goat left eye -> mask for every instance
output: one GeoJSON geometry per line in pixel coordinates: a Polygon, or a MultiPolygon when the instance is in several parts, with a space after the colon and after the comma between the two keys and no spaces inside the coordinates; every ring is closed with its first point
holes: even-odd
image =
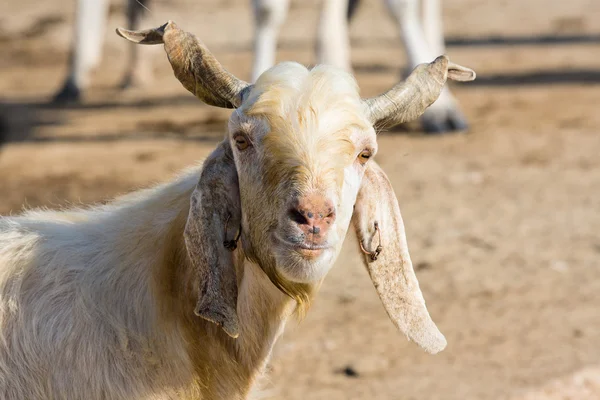
{"type": "Polygon", "coordinates": [[[365,150],[361,152],[358,157],[359,161],[364,164],[365,163],[371,158],[372,154],[370,151],[366,150],[365,150]]]}
{"type": "Polygon", "coordinates": [[[246,149],[249,145],[248,139],[243,135],[237,135],[234,139],[236,146],[240,151],[246,149]]]}

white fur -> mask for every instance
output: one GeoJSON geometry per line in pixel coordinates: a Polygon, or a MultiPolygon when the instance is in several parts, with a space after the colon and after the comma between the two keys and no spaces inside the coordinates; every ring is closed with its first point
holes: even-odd
{"type": "Polygon", "coordinates": [[[182,201],[182,195],[193,189],[198,175],[191,174],[174,184],[124,197],[113,204],[85,210],[74,210],[67,212],[31,211],[21,217],[0,218],[0,368],[0,397],[4,399],[39,399],[68,394],[73,399],[120,398],[144,398],[154,391],[150,386],[171,383],[163,393],[163,398],[189,377],[190,362],[186,354],[181,336],[176,326],[157,330],[157,318],[151,279],[163,246],[162,239],[163,231],[180,210],[167,204],[182,201]],[[110,394],[102,391],[111,387],[110,394]],[[128,375],[137,379],[124,379],[128,375]]]}
{"type": "Polygon", "coordinates": [[[291,310],[289,300],[275,288],[256,264],[242,260],[244,275],[240,284],[238,308],[242,336],[227,347],[217,338],[222,334],[218,328],[207,322],[206,355],[213,362],[205,368],[217,370],[224,364],[232,364],[231,371],[251,371],[246,387],[238,383],[243,373],[220,376],[218,385],[211,381],[210,395],[204,394],[205,376],[195,374],[183,330],[176,320],[166,321],[159,311],[167,305],[158,303],[157,280],[169,231],[178,215],[187,213],[190,195],[198,181],[199,169],[195,168],[173,182],[123,197],[110,204],[93,208],[63,211],[31,211],[20,217],[0,217],[0,398],[7,400],[68,399],[72,400],[115,399],[244,399],[253,380],[258,378],[291,310]]]}

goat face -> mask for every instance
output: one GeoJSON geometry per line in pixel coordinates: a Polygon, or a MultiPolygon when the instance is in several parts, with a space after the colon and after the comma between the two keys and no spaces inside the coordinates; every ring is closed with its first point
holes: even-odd
{"type": "Polygon", "coordinates": [[[312,283],[323,278],[333,263],[340,249],[348,228],[360,183],[369,159],[377,150],[374,128],[365,115],[354,79],[348,74],[332,67],[320,66],[310,71],[297,63],[283,63],[266,72],[260,77],[242,104],[230,119],[228,132],[238,174],[243,218],[243,241],[246,252],[261,261],[274,258],[279,273],[291,282],[312,283]]]}
{"type": "Polygon", "coordinates": [[[200,40],[170,22],[158,28],[138,32],[118,30],[120,35],[134,42],[149,44],[163,43],[175,75],[186,88],[207,104],[236,109],[229,121],[227,138],[205,162],[198,185],[191,198],[191,205],[184,236],[189,257],[199,271],[200,285],[196,314],[221,326],[232,338],[240,334],[237,310],[237,283],[233,255],[227,250],[235,247],[231,239],[241,224],[244,255],[257,262],[277,287],[298,301],[299,306],[306,304],[315,282],[323,278],[335,260],[352,218],[362,250],[368,254],[364,260],[370,276],[388,314],[398,328],[428,351],[434,353],[444,349],[446,341],[429,316],[412,267],[399,208],[393,189],[385,174],[370,158],[377,151],[373,124],[389,126],[415,119],[438,97],[447,78],[470,81],[476,76],[472,70],[451,63],[443,55],[431,63],[418,66],[403,83],[398,84],[384,94],[370,99],[360,100],[354,80],[347,73],[328,67],[318,67],[310,71],[298,64],[284,63],[264,73],[253,86],[225,71],[200,40]]]}

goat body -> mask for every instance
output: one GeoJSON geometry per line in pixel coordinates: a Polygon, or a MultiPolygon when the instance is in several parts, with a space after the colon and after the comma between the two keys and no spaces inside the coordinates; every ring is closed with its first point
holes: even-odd
{"type": "Polygon", "coordinates": [[[190,266],[182,235],[190,205],[190,196],[198,180],[199,170],[195,169],[171,183],[125,196],[109,204],[90,209],[59,212],[31,211],[20,217],[0,218],[0,397],[7,400],[60,398],[71,399],[163,399],[182,398],[205,399],[243,399],[261,372],[274,342],[291,310],[293,301],[277,290],[257,265],[238,256],[235,263],[239,281],[238,308],[241,336],[233,340],[215,325],[194,315],[196,273],[190,266]]]}

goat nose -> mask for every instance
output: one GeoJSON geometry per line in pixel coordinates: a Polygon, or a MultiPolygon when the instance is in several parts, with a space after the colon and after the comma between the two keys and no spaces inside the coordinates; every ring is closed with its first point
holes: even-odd
{"type": "Polygon", "coordinates": [[[296,201],[294,206],[290,209],[289,214],[290,219],[298,225],[305,234],[325,235],[336,218],[335,209],[333,202],[321,196],[315,195],[311,196],[305,196],[296,201]]]}

